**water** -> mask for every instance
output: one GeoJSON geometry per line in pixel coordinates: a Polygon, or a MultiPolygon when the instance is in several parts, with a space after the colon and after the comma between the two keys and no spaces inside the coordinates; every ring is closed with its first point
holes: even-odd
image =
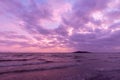
{"type": "Polygon", "coordinates": [[[117,75],[120,71],[120,53],[0,53],[0,75],[4,74],[17,73],[25,72],[36,71],[41,71],[45,70],[58,69],[71,67],[78,66],[76,67],[81,67],[81,69],[85,71],[87,68],[87,70],[96,71],[94,70],[101,72],[99,71],[104,72],[113,71],[117,71],[117,75]]]}

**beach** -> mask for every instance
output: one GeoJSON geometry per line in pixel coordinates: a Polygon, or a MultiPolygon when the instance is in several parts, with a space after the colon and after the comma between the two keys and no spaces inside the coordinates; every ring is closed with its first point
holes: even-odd
{"type": "Polygon", "coordinates": [[[120,62],[119,64],[120,58],[120,54],[118,53],[103,53],[99,54],[95,53],[91,53],[79,54],[68,53],[58,54],[59,53],[53,54],[52,53],[46,54],[33,54],[29,53],[23,54],[22,53],[4,54],[4,56],[1,52],[2,55],[0,55],[0,80],[120,80],[120,62]]]}

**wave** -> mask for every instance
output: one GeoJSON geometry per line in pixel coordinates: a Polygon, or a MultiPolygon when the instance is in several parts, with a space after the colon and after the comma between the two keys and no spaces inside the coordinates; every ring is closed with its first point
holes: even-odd
{"type": "Polygon", "coordinates": [[[11,64],[13,65],[9,64],[11,65],[7,64],[8,65],[4,64],[6,65],[0,65],[0,67],[5,67],[18,66],[22,66],[35,65],[46,64],[51,63],[55,63],[52,61],[46,61],[42,62],[38,62],[32,63],[33,62],[27,63],[24,62],[20,64],[20,61],[19,63],[18,61],[19,64],[11,64]]]}
{"type": "Polygon", "coordinates": [[[17,70],[19,69],[15,70],[7,71],[0,72],[0,75],[14,73],[19,73],[28,72],[41,71],[49,70],[58,69],[62,69],[72,67],[76,66],[74,65],[65,65],[61,66],[58,66],[54,67],[56,66],[52,67],[43,68],[39,68],[27,69],[17,70]]]}

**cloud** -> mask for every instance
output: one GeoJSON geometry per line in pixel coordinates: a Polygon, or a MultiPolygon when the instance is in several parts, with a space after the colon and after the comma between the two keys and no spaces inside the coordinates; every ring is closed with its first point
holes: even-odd
{"type": "Polygon", "coordinates": [[[120,45],[119,43],[120,39],[118,38],[120,34],[120,28],[119,23],[120,25],[119,12],[120,12],[119,7],[119,3],[120,1],[116,0],[77,0],[73,1],[69,0],[50,0],[52,1],[46,0],[22,0],[18,1],[14,0],[8,1],[10,0],[4,0],[0,1],[1,8],[0,9],[0,15],[5,16],[14,16],[13,20],[17,22],[15,27],[18,27],[27,33],[23,34],[22,32],[16,33],[7,33],[9,32],[0,33],[0,37],[2,37],[2,39],[0,39],[0,43],[2,44],[9,45],[19,45],[22,47],[34,47],[42,49],[45,48],[61,47],[62,48],[71,48],[75,50],[84,50],[97,51],[104,50],[109,51],[110,49],[115,51],[116,47],[119,47],[120,45]]]}

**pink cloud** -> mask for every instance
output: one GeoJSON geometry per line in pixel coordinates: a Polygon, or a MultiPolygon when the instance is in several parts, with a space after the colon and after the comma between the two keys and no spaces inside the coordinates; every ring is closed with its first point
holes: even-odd
{"type": "Polygon", "coordinates": [[[7,0],[3,0],[1,1],[0,2],[1,7],[0,9],[0,13],[2,17],[0,20],[1,21],[4,19],[2,18],[6,19],[4,23],[0,23],[0,43],[4,49],[8,49],[4,47],[12,46],[14,50],[14,48],[19,50],[19,48],[23,50],[24,51],[26,51],[32,49],[32,51],[36,51],[34,50],[41,51],[49,51],[49,47],[52,51],[54,49],[66,51],[73,50],[83,50],[98,51],[103,50],[110,51],[108,50],[114,51],[115,48],[120,46],[120,44],[118,44],[120,40],[118,37],[120,30],[119,26],[120,22],[119,17],[120,17],[119,12],[120,12],[119,7],[119,3],[120,1],[116,0],[115,1],[111,0],[77,0],[70,2],[72,1],[66,0],[55,0],[40,2],[36,0],[27,1],[27,3],[25,3],[21,1],[11,0],[12,1],[7,0]],[[6,31],[12,31],[17,33],[9,33],[6,31]],[[22,49],[23,47],[26,49],[22,49]]]}

